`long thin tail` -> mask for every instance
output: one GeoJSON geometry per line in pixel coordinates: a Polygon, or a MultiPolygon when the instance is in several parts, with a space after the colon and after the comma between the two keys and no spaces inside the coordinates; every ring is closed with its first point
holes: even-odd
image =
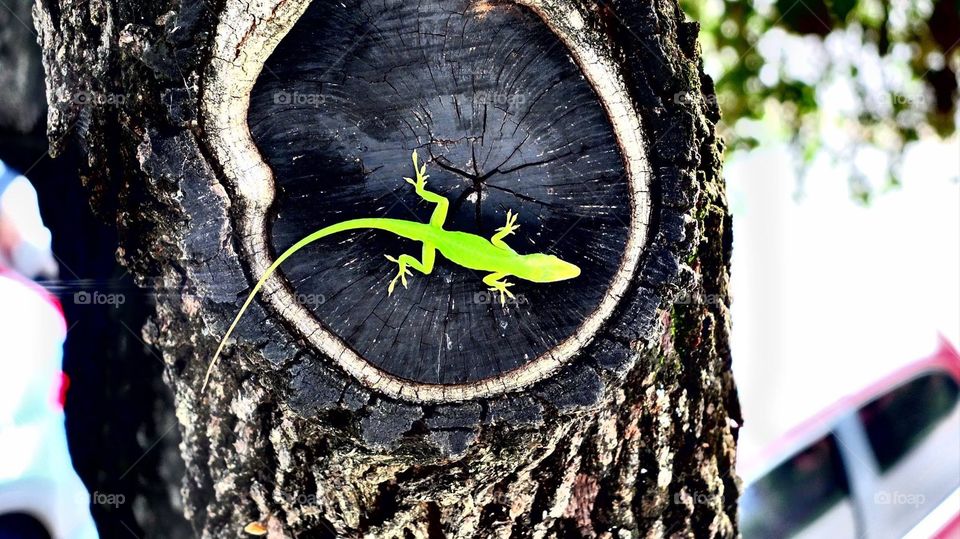
{"type": "Polygon", "coordinates": [[[391,230],[395,220],[376,218],[363,218],[345,221],[323,228],[307,236],[293,245],[277,258],[268,268],[256,283],[246,300],[222,339],[206,372],[200,394],[204,392],[214,368],[229,338],[245,312],[253,301],[256,295],[265,283],[282,263],[300,250],[312,243],[328,236],[345,231],[363,229],[372,229],[391,230]]]}

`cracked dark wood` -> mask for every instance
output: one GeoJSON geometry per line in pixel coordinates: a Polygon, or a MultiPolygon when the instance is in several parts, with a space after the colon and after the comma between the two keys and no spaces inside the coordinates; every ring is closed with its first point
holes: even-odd
{"type": "Polygon", "coordinates": [[[420,254],[420,244],[381,232],[344,234],[310,246],[282,267],[288,281],[318,319],[366,360],[393,375],[413,381],[446,384],[469,382],[508,372],[539,357],[576,332],[587,314],[597,309],[622,261],[630,222],[630,191],[617,141],[600,102],[565,47],[531,10],[507,5],[478,13],[470,2],[353,2],[335,5],[313,3],[267,61],[253,91],[248,119],[254,141],[273,173],[278,192],[272,213],[271,238],[276,254],[284,251],[310,232],[344,220],[361,217],[387,217],[427,222],[434,206],[419,199],[401,177],[413,175],[410,154],[415,148],[423,157],[430,175],[428,188],[452,201],[446,228],[490,237],[503,225],[508,209],[519,214],[520,230],[506,241],[520,253],[548,252],[582,267],[582,276],[562,283],[538,284],[512,279],[515,298],[505,309],[481,281],[486,274],[459,268],[440,257],[430,277],[413,272],[409,288],[387,296],[387,286],[397,269],[383,255],[420,254]]]}
{"type": "MultiPolygon", "coordinates": [[[[378,49],[375,37],[390,35],[388,28],[372,29],[367,43],[348,23],[395,4],[374,2],[366,13],[318,4],[342,34],[316,36],[324,54],[348,35],[370,54],[364,67],[335,69],[322,77],[373,76],[369,65],[399,65],[391,73],[410,86],[398,88],[437,117],[390,131],[385,110],[358,117],[393,138],[352,166],[350,108],[341,102],[340,117],[316,109],[312,124],[272,108],[263,87],[254,88],[261,67],[289,31],[305,33],[330,22],[296,0],[227,0],[221,4],[92,0],[82,4],[42,1],[36,10],[48,82],[50,136],[55,143],[79,124],[75,137],[88,159],[84,171],[95,204],[115,219],[122,241],[120,256],[137,277],[182,293],[160,296],[145,335],[163,357],[183,436],[185,514],[201,537],[236,537],[250,521],[263,522],[272,537],[574,537],[667,536],[726,537],[735,535],[738,485],[732,468],[739,413],[729,367],[727,304],[698,298],[727,298],[730,227],[721,177],[712,84],[699,70],[695,23],[686,22],[674,0],[613,0],[601,4],[576,0],[418,4],[427,13],[445,10],[428,24],[454,19],[518,36],[476,56],[516,51],[536,60],[517,72],[527,96],[562,74],[556,87],[578,108],[576,137],[601,140],[610,134],[591,113],[599,95],[618,147],[588,148],[506,174],[502,172],[540,159],[504,160],[518,144],[513,136],[492,141],[489,130],[452,129],[457,107],[442,93],[466,81],[455,74],[420,79],[397,55],[412,54],[431,66],[446,65],[445,56],[430,47],[378,49]],[[535,234],[554,220],[552,208],[524,198],[566,205],[570,196],[538,192],[536,182],[554,183],[564,162],[578,178],[613,172],[617,148],[628,178],[647,177],[649,191],[631,184],[631,195],[650,198],[642,213],[632,206],[631,222],[643,222],[643,242],[623,248],[624,258],[636,252],[637,265],[616,289],[609,314],[568,356],[501,392],[487,386],[475,392],[403,391],[400,382],[363,369],[308,322],[325,316],[293,304],[296,295],[320,292],[308,260],[289,268],[249,310],[207,393],[198,392],[207,362],[251,284],[299,225],[314,226],[331,216],[308,214],[309,205],[332,183],[298,190],[289,181],[328,170],[370,179],[379,188],[355,197],[364,203],[395,191],[403,197],[405,184],[387,185],[389,174],[407,174],[404,152],[416,144],[430,156],[434,185],[463,200],[452,228],[500,226],[496,215],[514,204],[529,220],[517,240],[540,242],[535,234]],[[77,91],[123,94],[131,98],[111,108],[57,99],[77,91]],[[315,134],[314,147],[290,151],[277,128],[315,134]],[[315,164],[293,174],[274,173],[302,153],[315,164]],[[487,191],[478,220],[470,189],[487,191]],[[473,157],[474,149],[492,152],[489,162],[473,157]],[[245,135],[250,124],[263,153],[245,135]],[[670,303],[681,289],[691,301],[670,303]]],[[[572,135],[556,117],[533,112],[520,123],[555,133],[529,146],[534,154],[552,149],[572,135]]],[[[310,62],[330,57],[294,50],[276,66],[280,83],[310,62]]],[[[377,265],[387,239],[370,238],[356,260],[375,265],[380,280],[389,268],[377,265]]],[[[351,256],[345,238],[324,245],[323,255],[351,256]]],[[[569,252],[602,258],[587,235],[569,252]]],[[[616,242],[617,228],[612,222],[598,234],[616,242]]],[[[453,34],[424,36],[424,43],[444,43],[453,34]]],[[[443,274],[414,278],[423,287],[443,274]]],[[[464,32],[468,40],[484,41],[483,32],[464,32]]],[[[554,106],[550,90],[535,102],[554,106]]],[[[342,212],[362,210],[343,198],[342,212]]],[[[612,178],[600,198],[618,189],[612,178]]],[[[362,90],[344,82],[354,100],[362,90]]]]}
{"type": "MultiPolygon", "coordinates": [[[[579,297],[590,299],[593,286],[588,280],[602,274],[577,277],[583,284],[585,292],[571,291],[566,310],[555,308],[550,310],[564,312],[566,318],[556,317],[547,327],[552,334],[547,336],[541,327],[536,331],[526,330],[528,348],[543,348],[538,354],[525,351],[517,336],[530,326],[513,323],[513,331],[507,331],[501,318],[493,328],[492,336],[509,345],[500,354],[513,360],[504,368],[498,358],[464,348],[471,341],[482,347],[473,333],[481,333],[491,323],[489,309],[477,308],[484,298],[471,297],[473,304],[462,317],[454,301],[463,291],[449,286],[444,303],[443,291],[425,294],[397,305],[399,310],[380,309],[383,300],[375,304],[367,295],[358,295],[364,305],[354,305],[356,312],[327,312],[327,321],[315,311],[323,311],[329,297],[320,293],[300,293],[296,284],[275,275],[264,282],[261,299],[285,323],[308,342],[314,349],[363,385],[384,396],[422,403],[450,402],[492,397],[513,391],[523,390],[558,373],[564,366],[572,363],[610,319],[635,278],[651,220],[651,173],[640,117],[631,100],[622,69],[609,55],[598,55],[598,51],[608,50],[614,45],[601,28],[586,25],[583,13],[560,4],[535,0],[526,0],[521,3],[465,3],[443,10],[431,4],[421,4],[413,10],[398,2],[378,4],[368,13],[363,5],[348,7],[344,14],[361,14],[360,19],[377,29],[377,24],[395,24],[398,37],[415,31],[428,20],[449,25],[452,18],[466,24],[471,21],[490,21],[494,28],[520,26],[532,36],[549,28],[555,38],[554,45],[544,46],[541,51],[555,50],[557,40],[570,57],[551,63],[543,63],[547,71],[564,61],[580,69],[580,86],[575,86],[576,76],[557,84],[575,84],[570,91],[546,98],[547,92],[535,90],[537,78],[531,78],[535,89],[530,91],[529,101],[533,106],[520,115],[517,133],[552,133],[548,141],[577,136],[589,135],[584,129],[572,130],[549,120],[542,114],[536,114],[541,103],[562,103],[563,94],[570,93],[574,98],[594,92],[594,111],[602,109],[603,114],[591,118],[605,121],[591,123],[590,128],[600,132],[611,131],[617,141],[613,153],[619,150],[624,172],[618,182],[610,183],[612,178],[595,175],[589,157],[595,153],[584,145],[576,146],[586,154],[577,165],[578,156],[567,149],[558,151],[557,159],[545,158],[508,166],[512,158],[522,159],[522,152],[516,152],[516,144],[534,146],[541,145],[527,136],[513,142],[515,146],[495,150],[506,156],[492,167],[493,173],[479,170],[484,164],[477,158],[476,164],[458,165],[445,156],[434,155],[432,143],[424,145],[410,140],[409,145],[424,146],[431,154],[432,161],[450,174],[466,173],[475,190],[490,185],[499,177],[530,173],[544,177],[557,175],[556,165],[570,164],[565,172],[577,174],[576,168],[586,168],[581,184],[565,182],[562,187],[550,179],[554,195],[562,195],[557,202],[567,199],[566,204],[576,211],[570,193],[579,193],[581,199],[597,183],[603,190],[589,195],[596,203],[591,207],[590,218],[578,216],[574,226],[562,226],[563,236],[571,235],[581,220],[586,228],[594,221],[629,213],[629,220],[618,219],[617,223],[625,237],[622,248],[615,253],[608,246],[593,251],[605,253],[605,271],[615,267],[594,305],[572,316],[569,311],[580,304],[579,297]],[[433,376],[426,380],[414,378],[410,371],[426,371],[421,363],[432,360],[425,353],[437,349],[436,370],[430,372],[433,376]],[[410,317],[426,328],[419,333],[419,339],[394,328],[410,317]],[[621,182],[625,196],[617,200],[608,193],[621,182]],[[364,18],[370,13],[380,13],[373,23],[364,18]],[[443,324],[453,328],[457,334],[450,338],[443,324]],[[563,326],[571,317],[576,319],[567,332],[563,326]],[[412,18],[418,21],[416,27],[406,24],[412,18]],[[445,371],[452,372],[452,376],[445,376],[445,371]],[[543,23],[535,25],[536,17],[543,23]],[[478,374],[472,371],[486,368],[478,374]],[[419,317],[421,309],[427,312],[419,317]]],[[[440,94],[445,71],[451,67],[447,53],[452,57],[458,54],[462,65],[468,58],[463,53],[475,54],[476,47],[465,47],[457,54],[453,46],[433,47],[438,76],[432,77],[430,91],[410,92],[410,98],[421,102],[408,105],[391,105],[384,100],[374,101],[374,96],[364,84],[356,84],[358,77],[346,72],[341,82],[363,87],[350,93],[341,93],[339,99],[343,102],[328,115],[298,108],[301,103],[316,107],[327,102],[328,98],[318,92],[325,85],[336,94],[336,81],[323,80],[342,60],[356,64],[351,55],[357,44],[364,44],[361,52],[372,58],[388,56],[377,51],[378,46],[388,51],[397,47],[383,47],[371,30],[339,46],[329,46],[343,50],[334,59],[332,67],[306,63],[308,74],[296,73],[285,83],[277,74],[266,85],[275,87],[258,93],[254,84],[258,75],[272,71],[266,64],[273,56],[282,38],[293,39],[290,46],[296,50],[304,42],[309,49],[314,42],[310,35],[316,25],[329,19],[331,8],[325,7],[319,22],[301,18],[308,5],[302,2],[277,4],[264,11],[265,19],[250,16],[252,7],[243,4],[231,5],[218,26],[215,53],[206,75],[206,90],[202,96],[203,121],[208,138],[207,143],[228,185],[235,193],[234,202],[240,210],[234,221],[239,230],[239,243],[248,260],[251,272],[262,275],[272,263],[276,245],[273,219],[285,191],[282,184],[301,178],[298,187],[317,186],[317,182],[283,169],[296,161],[326,156],[327,164],[333,163],[336,175],[348,174],[351,166],[356,169],[356,162],[344,164],[342,155],[335,154],[338,148],[349,153],[351,145],[373,133],[378,145],[372,155],[383,157],[385,149],[403,146],[402,133],[387,136],[382,127],[389,123],[409,126],[411,139],[423,135],[431,141],[454,147],[458,141],[471,145],[470,160],[474,158],[474,147],[482,141],[475,136],[435,137],[431,131],[448,128],[444,124],[437,128],[430,119],[430,109],[436,105],[443,112],[445,98],[459,110],[459,71],[452,72],[447,91],[456,92],[446,96],[440,94]],[[289,116],[296,116],[299,127],[290,128],[291,122],[274,123],[274,115],[250,110],[251,97],[259,97],[259,107],[272,104],[289,116]],[[266,123],[279,128],[266,130],[272,136],[290,132],[285,140],[274,140],[268,137],[261,150],[250,135],[249,126],[266,123]],[[276,170],[265,161],[274,149],[283,154],[291,144],[299,145],[297,152],[273,159],[276,170]],[[348,124],[331,127],[331,123],[343,122],[344,117],[356,118],[362,115],[368,123],[359,122],[355,128],[348,124]],[[401,115],[404,108],[420,115],[421,121],[412,123],[401,115]],[[345,102],[356,95],[364,95],[368,98],[362,104],[345,102]],[[300,92],[295,86],[309,80],[312,87],[300,92]],[[305,141],[315,137],[322,145],[318,148],[311,147],[305,141]],[[359,112],[351,109],[361,105],[369,109],[359,112]],[[417,133],[415,125],[422,125],[424,133],[417,133]],[[434,103],[429,94],[437,94],[438,103],[434,103]],[[277,83],[286,84],[291,88],[277,87],[277,83]]],[[[379,207],[384,193],[368,193],[359,188],[350,188],[353,203],[379,207]]],[[[479,193],[480,221],[476,213],[461,212],[466,222],[482,225],[484,195],[490,199],[489,192],[496,191],[499,196],[506,196],[502,190],[487,189],[488,194],[479,193]]],[[[363,81],[377,78],[364,59],[347,71],[363,70],[363,81]]],[[[514,92],[516,102],[529,100],[509,86],[521,79],[498,79],[492,81],[514,92]]],[[[403,60],[387,70],[402,76],[414,61],[403,60]]],[[[347,290],[341,298],[336,298],[326,310],[331,311],[337,304],[344,305],[357,290],[347,290]]],[[[331,33],[322,29],[350,27],[341,20],[335,20],[330,27],[323,26],[318,34],[325,36],[331,33]]],[[[379,174],[380,167],[368,168],[360,162],[359,176],[379,174]]],[[[369,288],[370,273],[358,277],[352,274],[353,281],[369,288]]],[[[284,72],[287,65],[301,66],[296,61],[284,62],[281,50],[277,68],[284,72]]],[[[519,194],[522,189],[541,189],[527,184],[506,188],[519,194]]],[[[438,29],[427,33],[433,42],[445,33],[438,29]]],[[[599,230],[591,241],[611,234],[607,227],[599,230]]],[[[360,259],[348,256],[346,264],[354,268],[360,259]]],[[[541,215],[554,215],[558,212],[541,208],[541,215]]],[[[484,119],[479,119],[480,133],[485,133],[484,119]]],[[[475,78],[483,74],[478,68],[473,70],[475,78]]],[[[499,139],[495,147],[510,145],[499,139]]],[[[310,193],[321,204],[318,192],[310,193]]],[[[314,175],[316,167],[308,166],[309,172],[314,175]]],[[[382,36],[385,40],[395,34],[391,32],[382,36]]],[[[484,92],[483,99],[491,98],[489,92],[484,92]]],[[[295,196],[298,203],[307,197],[295,196]]],[[[532,66],[532,62],[521,63],[517,65],[532,66]]],[[[288,213],[309,215],[295,210],[288,213]]],[[[340,268],[328,268],[328,274],[340,268]]],[[[432,50],[425,42],[424,51],[432,50]]],[[[291,54],[298,58],[302,56],[295,51],[291,54]]],[[[319,168],[326,166],[321,158],[319,168]]],[[[411,51],[422,56],[428,53],[411,51]]],[[[535,58],[547,55],[531,54],[535,58]]],[[[285,211],[280,208],[281,220],[285,211]]],[[[268,8],[260,5],[255,10],[268,8]]]]}

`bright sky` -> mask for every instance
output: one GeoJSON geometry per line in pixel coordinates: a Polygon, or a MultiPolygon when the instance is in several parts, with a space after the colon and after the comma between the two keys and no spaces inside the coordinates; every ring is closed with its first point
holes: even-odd
{"type": "MultiPolygon", "coordinates": [[[[947,141],[925,142],[911,146],[904,157],[903,187],[879,195],[867,208],[852,200],[844,169],[817,159],[798,198],[797,174],[786,145],[730,155],[725,167],[734,219],[733,292],[733,358],[746,424],[741,437],[741,454],[744,458],[847,393],[854,392],[897,367],[926,356],[935,349],[939,332],[956,345],[960,340],[960,138],[947,141]]],[[[884,163],[866,154],[858,164],[862,169],[884,163]]]]}

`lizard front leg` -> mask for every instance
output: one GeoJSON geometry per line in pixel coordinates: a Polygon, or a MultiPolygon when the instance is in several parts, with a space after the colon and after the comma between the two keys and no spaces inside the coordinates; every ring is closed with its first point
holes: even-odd
{"type": "Polygon", "coordinates": [[[497,233],[489,240],[493,245],[501,249],[512,251],[512,249],[502,240],[506,237],[515,233],[520,227],[516,223],[518,215],[508,209],[506,221],[505,225],[497,229],[497,233]]]}
{"type": "Polygon", "coordinates": [[[484,283],[491,287],[489,290],[500,293],[500,297],[501,305],[505,305],[507,297],[514,298],[514,295],[507,289],[514,284],[501,280],[509,274],[501,272],[495,272],[483,278],[484,283]]]}
{"type": "Polygon", "coordinates": [[[430,275],[434,266],[436,255],[436,248],[432,243],[422,242],[421,260],[417,260],[415,257],[405,254],[396,259],[389,255],[385,255],[387,259],[399,265],[397,274],[391,281],[388,287],[388,295],[392,295],[398,279],[403,285],[405,289],[408,285],[407,278],[411,273],[408,268],[413,268],[425,275],[430,275]]]}
{"type": "Polygon", "coordinates": [[[426,165],[419,165],[418,154],[414,151],[412,157],[416,175],[416,179],[405,177],[404,180],[414,186],[416,193],[424,200],[436,204],[436,206],[431,216],[430,221],[431,226],[441,228],[445,223],[449,207],[449,200],[441,195],[426,190],[426,179],[430,177],[426,173],[426,165]]]}

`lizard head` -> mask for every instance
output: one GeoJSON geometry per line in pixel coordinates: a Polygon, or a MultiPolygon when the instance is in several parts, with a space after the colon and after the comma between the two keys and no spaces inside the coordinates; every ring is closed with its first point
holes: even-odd
{"type": "Polygon", "coordinates": [[[535,282],[546,283],[566,280],[574,278],[580,275],[581,271],[577,265],[567,262],[553,255],[541,253],[536,253],[523,256],[528,275],[526,276],[517,276],[535,282]]]}

